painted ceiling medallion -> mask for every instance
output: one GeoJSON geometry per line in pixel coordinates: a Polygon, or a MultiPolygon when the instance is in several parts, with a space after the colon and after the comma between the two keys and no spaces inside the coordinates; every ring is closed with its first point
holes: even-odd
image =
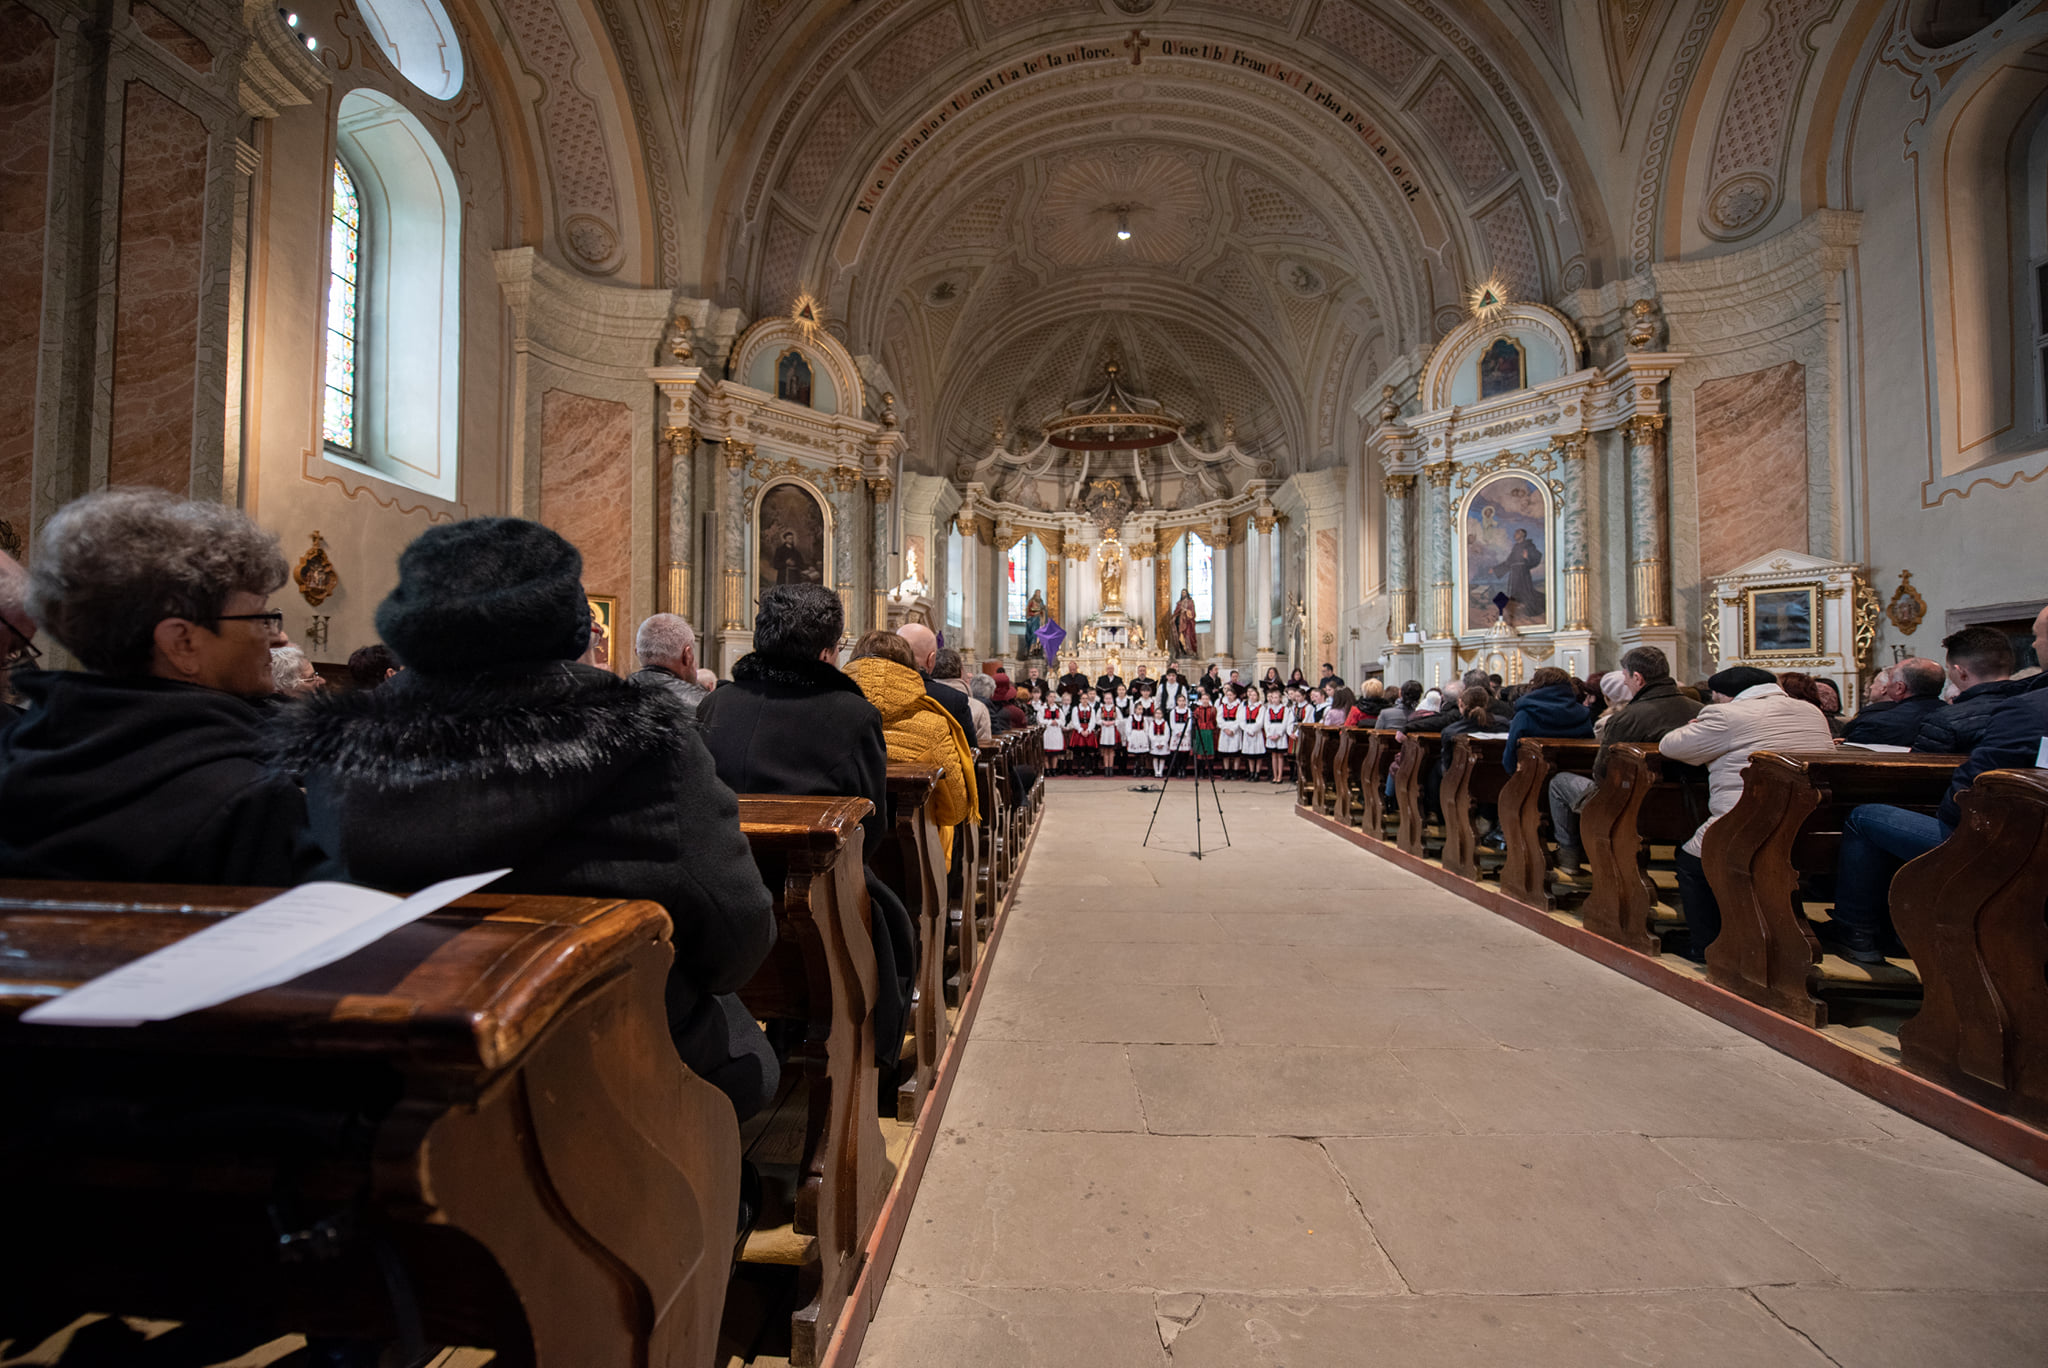
{"type": "Polygon", "coordinates": [[[1118,259],[1146,265],[1177,263],[1192,255],[1207,235],[1208,204],[1200,181],[1200,155],[1128,146],[1079,156],[1053,168],[1032,215],[1036,246],[1056,265],[1074,267],[1106,262],[1114,252],[1118,259]],[[1118,210],[1127,212],[1133,237],[1120,242],[1115,232],[1118,210]]]}

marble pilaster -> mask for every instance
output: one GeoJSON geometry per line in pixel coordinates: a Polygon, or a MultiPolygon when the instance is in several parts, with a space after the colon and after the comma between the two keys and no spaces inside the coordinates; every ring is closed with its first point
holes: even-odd
{"type": "Polygon", "coordinates": [[[843,612],[842,643],[850,646],[858,637],[858,614],[856,610],[856,543],[854,534],[859,512],[859,503],[856,493],[862,481],[854,468],[841,466],[835,469],[827,481],[834,522],[833,555],[833,581],[843,612]]]}
{"type": "Polygon", "coordinates": [[[1384,478],[1386,546],[1386,578],[1389,607],[1388,639],[1398,642],[1411,625],[1418,625],[1413,557],[1413,524],[1417,482],[1415,474],[1389,474],[1384,478]]]}
{"type": "Polygon", "coordinates": [[[719,509],[718,522],[722,565],[719,620],[720,661],[719,674],[728,675],[734,662],[746,651],[750,636],[746,600],[745,539],[745,511],[741,477],[744,464],[754,453],[753,445],[730,439],[724,443],[723,458],[715,473],[719,509]]]}
{"type": "Polygon", "coordinates": [[[1590,573],[1587,522],[1586,456],[1588,439],[1583,433],[1552,439],[1552,448],[1559,460],[1559,481],[1562,487],[1559,504],[1560,585],[1563,601],[1562,630],[1583,631],[1590,627],[1590,573]]]}
{"type": "Polygon", "coordinates": [[[1663,418],[1659,415],[1638,415],[1627,423],[1630,548],[1630,622],[1635,628],[1669,626],[1668,600],[1670,560],[1665,515],[1668,498],[1668,473],[1664,459],[1663,418]]]}
{"type": "Polygon", "coordinates": [[[886,596],[890,587],[889,560],[891,551],[890,518],[893,483],[888,477],[869,481],[872,512],[872,524],[870,538],[871,570],[871,592],[874,606],[870,627],[881,627],[887,619],[886,596]]]}
{"type": "Polygon", "coordinates": [[[664,571],[660,598],[663,609],[690,619],[693,612],[692,590],[695,454],[698,436],[690,427],[670,427],[663,432],[668,463],[664,571]]]}
{"type": "Polygon", "coordinates": [[[1430,638],[1449,638],[1454,631],[1453,598],[1455,584],[1453,562],[1454,546],[1451,534],[1451,484],[1455,468],[1448,461],[1425,466],[1427,493],[1422,510],[1428,595],[1426,633],[1430,638]]]}

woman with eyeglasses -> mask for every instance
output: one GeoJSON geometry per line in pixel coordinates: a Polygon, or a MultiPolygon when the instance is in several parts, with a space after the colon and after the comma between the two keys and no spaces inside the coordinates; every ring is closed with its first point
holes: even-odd
{"type": "MultiPolygon", "coordinates": [[[[43,527],[29,575],[28,616],[80,661],[80,671],[16,670],[12,683],[27,701],[27,712],[0,736],[0,876],[210,884],[289,884],[304,871],[305,802],[296,783],[267,767],[261,714],[251,701],[272,693],[271,647],[286,645],[281,615],[266,601],[286,581],[287,566],[275,540],[236,509],[148,490],[120,489],[90,495],[64,507],[43,527]]],[[[20,626],[9,620],[10,666],[34,650],[20,626]]]]}

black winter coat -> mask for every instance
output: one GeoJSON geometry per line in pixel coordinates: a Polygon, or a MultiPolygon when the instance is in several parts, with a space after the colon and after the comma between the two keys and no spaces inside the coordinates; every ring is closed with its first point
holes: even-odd
{"type": "Polygon", "coordinates": [[[1596,785],[1603,780],[1610,747],[1617,743],[1651,743],[1660,741],[1665,734],[1692,721],[1702,709],[1703,705],[1682,693],[1674,680],[1666,678],[1648,684],[1607,723],[1591,774],[1596,785]]]}
{"type": "MultiPolygon", "coordinates": [[[[819,660],[772,660],[753,652],[735,663],[731,682],[716,689],[699,706],[698,721],[720,778],[737,793],[867,798],[875,807],[864,821],[865,854],[871,858],[888,830],[887,755],[880,714],[848,675],[819,660]]],[[[910,913],[870,869],[866,872],[879,985],[875,1013],[878,1064],[891,1065],[897,1057],[916,971],[917,943],[910,913]]]]}
{"type": "Polygon", "coordinates": [[[279,886],[293,884],[316,857],[305,841],[306,807],[298,786],[266,769],[262,713],[254,704],[215,689],[149,677],[113,677],[82,672],[20,671],[13,682],[31,706],[0,735],[0,877],[279,886]]]}
{"type": "Polygon", "coordinates": [[[1843,739],[1849,743],[1892,745],[1911,747],[1925,724],[1948,707],[1938,696],[1909,698],[1901,701],[1868,704],[1849,720],[1843,733],[1843,739]]]}
{"type": "Polygon", "coordinates": [[[927,695],[940,704],[961,726],[964,734],[971,741],[978,734],[967,692],[936,682],[930,675],[919,670],[927,695]]]}
{"type": "Polygon", "coordinates": [[[670,1032],[686,1065],[730,1094],[743,1118],[773,1084],[772,1057],[754,1020],[732,1000],[775,943],[773,904],[739,824],[736,802],[671,693],[582,664],[503,667],[460,679],[405,671],[372,691],[319,696],[279,717],[276,765],[305,779],[312,832],[327,860],[321,875],[389,889],[415,889],[452,876],[510,865],[495,891],[650,899],[669,911],[676,957],[666,993],[670,1032]]]}
{"type": "Polygon", "coordinates": [[[1590,738],[1593,734],[1590,711],[1577,702],[1570,684],[1554,684],[1532,690],[1517,700],[1503,759],[1504,768],[1511,774],[1516,769],[1518,744],[1522,736],[1542,738],[1590,738]]]}
{"type": "Polygon", "coordinates": [[[2008,679],[1978,684],[1960,692],[1948,706],[1929,716],[1911,743],[1913,751],[1940,754],[1967,754],[1974,750],[1986,733],[1993,717],[2013,699],[2028,692],[2033,681],[2008,679]]]}

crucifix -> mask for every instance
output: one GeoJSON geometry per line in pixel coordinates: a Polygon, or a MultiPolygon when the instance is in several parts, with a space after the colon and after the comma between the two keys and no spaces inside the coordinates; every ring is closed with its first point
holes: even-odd
{"type": "Polygon", "coordinates": [[[1151,46],[1150,40],[1144,37],[1141,29],[1134,28],[1122,44],[1131,52],[1132,66],[1142,65],[1142,50],[1151,46]]]}

